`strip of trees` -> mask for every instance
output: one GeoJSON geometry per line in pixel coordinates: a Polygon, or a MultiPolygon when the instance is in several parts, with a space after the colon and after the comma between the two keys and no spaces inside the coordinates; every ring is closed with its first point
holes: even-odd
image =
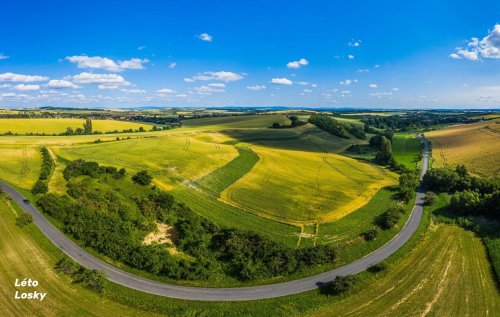
{"type": "Polygon", "coordinates": [[[42,194],[48,192],[48,180],[50,176],[54,163],[49,151],[44,145],[40,150],[42,161],[40,174],[38,179],[33,186],[31,190],[33,194],[42,194]]]}
{"type": "Polygon", "coordinates": [[[359,139],[366,140],[366,135],[362,127],[358,125],[352,124],[347,124],[341,123],[333,118],[325,115],[313,115],[309,118],[308,122],[315,125],[319,128],[328,132],[336,136],[341,138],[350,139],[348,133],[359,139]]]}

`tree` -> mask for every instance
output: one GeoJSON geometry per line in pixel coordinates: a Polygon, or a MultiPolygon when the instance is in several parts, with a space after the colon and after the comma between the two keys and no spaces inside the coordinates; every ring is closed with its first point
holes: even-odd
{"type": "Polygon", "coordinates": [[[92,134],[93,129],[92,128],[92,119],[89,117],[87,117],[85,122],[83,126],[84,126],[84,134],[92,134]]]}
{"type": "Polygon", "coordinates": [[[280,128],[280,124],[278,122],[274,122],[272,125],[272,128],[276,128],[274,129],[279,128],[280,128]]]}
{"type": "Polygon", "coordinates": [[[429,191],[427,192],[426,193],[424,203],[425,205],[429,205],[430,206],[434,204],[436,200],[437,196],[434,192],[429,191]]]}
{"type": "Polygon", "coordinates": [[[31,190],[32,193],[35,194],[43,194],[48,192],[48,187],[46,183],[40,180],[38,180],[33,186],[31,190]]]}
{"type": "Polygon", "coordinates": [[[396,206],[389,209],[384,213],[377,219],[377,225],[381,228],[385,230],[390,229],[396,225],[401,217],[402,209],[401,207],[397,206],[396,206]]]}
{"type": "Polygon", "coordinates": [[[144,170],[136,173],[132,178],[133,181],[141,185],[148,185],[150,184],[152,180],[152,176],[148,174],[148,172],[144,170]]]}
{"type": "Polygon", "coordinates": [[[356,279],[354,276],[348,275],[346,276],[337,276],[331,283],[329,287],[329,290],[331,294],[335,295],[339,295],[348,292],[352,287],[355,283],[356,279]]]}
{"type": "Polygon", "coordinates": [[[31,214],[25,213],[24,213],[17,217],[16,221],[16,225],[20,226],[18,227],[23,227],[33,222],[33,218],[31,214]]]}
{"type": "Polygon", "coordinates": [[[392,163],[393,161],[392,148],[391,143],[385,136],[381,136],[379,147],[379,149],[376,155],[375,160],[377,163],[384,165],[388,165],[392,163]]]}
{"type": "Polygon", "coordinates": [[[370,229],[362,234],[365,240],[370,241],[374,239],[378,236],[379,232],[378,228],[376,227],[374,227],[370,229]]]}

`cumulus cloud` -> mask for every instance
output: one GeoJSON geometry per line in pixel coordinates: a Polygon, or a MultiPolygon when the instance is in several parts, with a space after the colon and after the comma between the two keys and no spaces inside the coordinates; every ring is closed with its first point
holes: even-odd
{"type": "Polygon", "coordinates": [[[376,88],[379,86],[376,84],[370,83],[372,84],[367,85],[371,88],[376,88]]]}
{"type": "Polygon", "coordinates": [[[393,91],[399,91],[400,89],[396,87],[391,89],[393,91]]]}
{"type": "Polygon", "coordinates": [[[213,40],[213,36],[207,33],[201,33],[201,34],[197,36],[197,37],[203,41],[210,42],[214,41],[213,40]]]}
{"type": "Polygon", "coordinates": [[[197,93],[202,94],[208,94],[220,92],[225,92],[225,90],[224,89],[207,86],[201,86],[199,87],[195,87],[194,89],[197,93]]]}
{"type": "Polygon", "coordinates": [[[375,93],[372,93],[369,95],[380,98],[381,97],[385,96],[389,96],[393,94],[392,92],[379,92],[375,93]]]}
{"type": "Polygon", "coordinates": [[[191,83],[195,81],[207,81],[211,80],[218,81],[230,82],[239,80],[243,79],[243,74],[237,74],[232,72],[224,71],[219,71],[217,72],[208,72],[200,73],[190,78],[184,78],[185,83],[186,82],[191,83]]]}
{"type": "Polygon", "coordinates": [[[146,91],[145,90],[137,89],[121,89],[120,91],[125,93],[128,94],[139,94],[146,93],[146,91]]]}
{"type": "Polygon", "coordinates": [[[248,86],[245,88],[253,91],[257,91],[264,90],[267,88],[265,85],[255,85],[253,86],[248,86]]]}
{"type": "Polygon", "coordinates": [[[168,68],[172,69],[176,67],[177,64],[174,62],[173,62],[169,64],[168,67],[168,68]]]}
{"type": "Polygon", "coordinates": [[[168,88],[165,88],[157,90],[158,93],[163,94],[168,94],[175,93],[175,90],[173,90],[168,88]]]}
{"type": "Polygon", "coordinates": [[[500,59],[500,24],[496,24],[493,29],[489,31],[487,35],[481,40],[478,38],[473,38],[468,42],[467,47],[460,47],[456,48],[456,52],[449,55],[452,59],[466,59],[474,61],[480,60],[481,58],[490,59],[500,59]]]}
{"type": "Polygon", "coordinates": [[[116,74],[96,74],[84,72],[77,75],[73,76],[73,81],[77,83],[84,84],[99,84],[102,86],[98,88],[105,89],[104,86],[108,86],[107,90],[112,88],[108,87],[116,86],[126,86],[131,84],[122,77],[116,74]]]}
{"type": "Polygon", "coordinates": [[[49,77],[34,75],[28,75],[18,74],[7,72],[9,73],[6,73],[0,74],[0,82],[34,82],[45,81],[49,79],[49,77]]]}
{"type": "Polygon", "coordinates": [[[81,87],[69,81],[65,80],[50,80],[47,85],[49,88],[58,89],[70,88],[73,89],[81,88],[81,87]]]}
{"type": "Polygon", "coordinates": [[[101,69],[114,72],[118,72],[127,69],[144,69],[144,65],[150,61],[146,59],[133,58],[129,60],[123,61],[119,61],[115,62],[114,60],[104,57],[96,56],[89,56],[81,55],[79,56],[69,56],[64,58],[70,62],[77,64],[77,68],[84,68],[101,69]]]}
{"type": "Polygon", "coordinates": [[[0,53],[0,60],[7,59],[11,57],[4,55],[6,54],[0,53]]]}
{"type": "Polygon", "coordinates": [[[207,85],[211,87],[221,88],[225,88],[226,85],[223,83],[211,83],[207,85]]]}
{"type": "Polygon", "coordinates": [[[119,85],[115,84],[99,84],[98,87],[98,89],[103,90],[117,90],[121,87],[119,85]]]}
{"type": "Polygon", "coordinates": [[[354,55],[350,54],[346,57],[348,57],[348,59],[354,59],[355,58],[354,55]]]}
{"type": "Polygon", "coordinates": [[[147,47],[145,46],[140,46],[136,49],[141,50],[143,50],[147,47]]]}
{"type": "Polygon", "coordinates": [[[301,60],[289,62],[286,66],[289,68],[291,68],[296,69],[301,67],[304,66],[308,65],[310,63],[304,58],[299,59],[301,60]]]}
{"type": "Polygon", "coordinates": [[[20,91],[33,91],[41,89],[39,85],[32,85],[34,84],[27,85],[23,84],[19,84],[19,85],[14,86],[14,89],[20,91]]]}
{"type": "Polygon", "coordinates": [[[286,78],[272,78],[271,82],[272,84],[287,85],[292,85],[293,83],[292,81],[286,78]]]}
{"type": "Polygon", "coordinates": [[[347,79],[338,83],[342,84],[340,85],[348,86],[354,83],[356,83],[359,81],[356,79],[347,79]]]}

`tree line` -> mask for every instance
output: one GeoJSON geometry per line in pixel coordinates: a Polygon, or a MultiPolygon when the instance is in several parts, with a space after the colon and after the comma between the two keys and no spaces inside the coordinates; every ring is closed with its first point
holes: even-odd
{"type": "Polygon", "coordinates": [[[353,124],[347,124],[341,123],[333,118],[326,115],[313,115],[309,118],[308,122],[315,125],[319,128],[328,132],[340,138],[351,139],[347,133],[349,133],[359,139],[366,140],[366,135],[364,131],[360,126],[353,124]]]}
{"type": "Polygon", "coordinates": [[[34,194],[42,194],[48,192],[48,180],[50,176],[54,163],[49,151],[44,145],[40,149],[42,160],[41,168],[38,180],[35,183],[32,187],[31,192],[34,194]]]}

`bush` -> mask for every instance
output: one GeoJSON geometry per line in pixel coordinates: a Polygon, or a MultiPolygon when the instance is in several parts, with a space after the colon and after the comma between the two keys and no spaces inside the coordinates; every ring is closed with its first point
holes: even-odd
{"type": "Polygon", "coordinates": [[[401,217],[402,213],[402,207],[398,206],[396,206],[389,209],[384,213],[377,219],[377,225],[382,229],[387,230],[392,228],[397,224],[401,217]]]}
{"type": "Polygon", "coordinates": [[[23,213],[23,214],[18,217],[17,217],[16,221],[16,225],[20,226],[18,227],[23,227],[27,225],[32,223],[33,222],[33,218],[31,214],[25,213],[23,213]]]}
{"type": "Polygon", "coordinates": [[[43,194],[48,192],[48,187],[46,183],[41,180],[38,180],[33,186],[31,190],[32,193],[36,195],[37,194],[43,194]]]}
{"type": "Polygon", "coordinates": [[[337,276],[334,281],[333,280],[329,286],[329,293],[333,295],[338,295],[343,294],[347,292],[352,288],[355,283],[356,279],[354,276],[349,275],[345,276],[337,276]]]}
{"type": "Polygon", "coordinates": [[[425,205],[432,206],[435,202],[437,198],[437,196],[434,192],[428,191],[425,196],[424,203],[425,205]]]}
{"type": "Polygon", "coordinates": [[[63,273],[67,275],[74,275],[79,270],[80,266],[80,265],[70,259],[65,257],[58,261],[55,266],[55,270],[58,272],[63,273]]]}
{"type": "Polygon", "coordinates": [[[376,264],[375,264],[368,268],[368,271],[372,273],[376,273],[384,271],[387,269],[387,264],[383,263],[385,262],[380,262],[376,264]]]}
{"type": "Polygon", "coordinates": [[[374,239],[378,236],[379,232],[379,229],[376,227],[374,227],[370,229],[362,234],[363,238],[368,241],[370,241],[374,239]]]}
{"type": "Polygon", "coordinates": [[[150,184],[152,180],[152,176],[147,173],[149,172],[145,171],[138,171],[133,177],[132,175],[132,180],[136,183],[140,184],[141,185],[148,185],[150,184]]]}

